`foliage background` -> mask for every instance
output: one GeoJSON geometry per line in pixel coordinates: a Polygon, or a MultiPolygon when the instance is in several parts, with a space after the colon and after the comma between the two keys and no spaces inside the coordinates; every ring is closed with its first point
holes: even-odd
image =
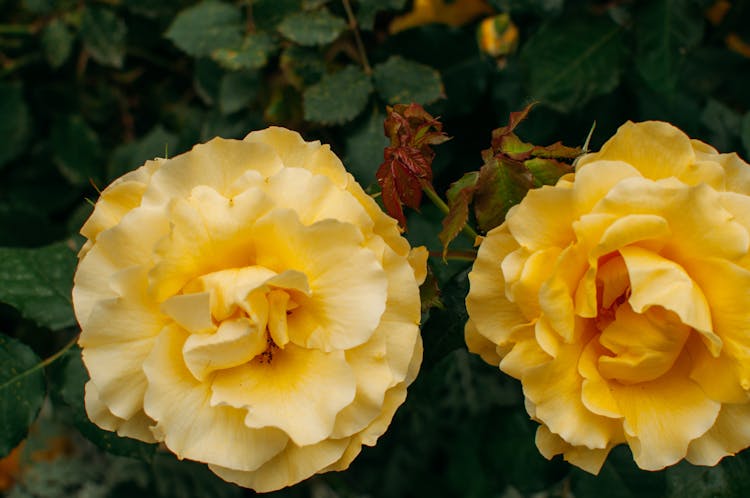
{"type": "MultiPolygon", "coordinates": [[[[441,118],[452,141],[436,147],[435,186],[441,193],[465,172],[481,166],[480,150],[488,148],[491,130],[506,123],[508,113],[533,100],[541,101],[518,131],[529,142],[581,145],[596,120],[591,146],[595,150],[626,120],[664,119],[723,151],[750,157],[750,1],[669,0],[639,1],[549,0],[444,1],[437,17],[417,7],[432,2],[399,0],[352,0],[371,71],[362,62],[344,4],[335,0],[250,0],[193,2],[178,0],[0,0],[0,456],[6,455],[23,439],[27,442],[0,463],[0,489],[9,497],[155,497],[248,496],[253,493],[222,482],[197,463],[179,462],[151,446],[118,438],[89,424],[83,411],[82,388],[87,376],[76,347],[56,355],[78,333],[69,299],[79,228],[90,212],[99,188],[153,156],[175,155],[215,136],[242,138],[248,131],[278,123],[330,144],[363,186],[372,186],[386,143],[382,127],[386,104],[416,101],[441,118]],[[518,27],[517,49],[501,60],[489,55],[476,43],[480,20],[505,11],[518,27]],[[415,26],[396,33],[388,30],[395,18],[415,26]]],[[[443,264],[436,258],[430,260],[442,291],[443,308],[430,308],[424,316],[425,361],[420,375],[390,429],[375,448],[366,448],[348,471],[320,476],[274,495],[290,497],[545,497],[749,496],[750,456],[747,451],[710,469],[681,464],[656,474],[637,470],[627,449],[615,450],[597,478],[557,460],[545,461],[533,445],[535,427],[524,411],[520,385],[465,351],[463,336],[468,263],[443,264]]],[[[439,252],[440,212],[426,204],[420,214],[410,213],[408,239],[439,252]]]]}

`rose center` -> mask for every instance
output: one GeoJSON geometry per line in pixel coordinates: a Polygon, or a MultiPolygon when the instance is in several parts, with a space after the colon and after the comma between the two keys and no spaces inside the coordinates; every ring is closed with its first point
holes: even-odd
{"type": "Polygon", "coordinates": [[[235,367],[253,361],[262,364],[270,364],[290,341],[288,323],[288,316],[311,294],[305,275],[293,270],[277,273],[265,268],[256,266],[238,269],[223,270],[205,275],[192,281],[184,287],[182,294],[169,299],[163,308],[177,323],[191,332],[183,347],[183,358],[188,369],[199,380],[204,380],[213,372],[235,367]]]}
{"type": "Polygon", "coordinates": [[[687,340],[692,329],[681,322],[676,315],[660,306],[651,306],[641,313],[634,311],[629,302],[631,294],[631,284],[623,257],[616,255],[601,263],[597,277],[597,294],[598,312],[594,322],[599,332],[598,342],[606,349],[607,353],[598,359],[598,370],[603,377],[629,384],[649,381],[664,375],[672,366],[679,356],[687,340]]]}

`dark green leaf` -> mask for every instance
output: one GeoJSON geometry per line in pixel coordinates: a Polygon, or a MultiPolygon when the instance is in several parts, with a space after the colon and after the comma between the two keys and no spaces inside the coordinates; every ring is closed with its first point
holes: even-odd
{"type": "Polygon", "coordinates": [[[55,0],[23,0],[22,4],[23,4],[24,9],[35,14],[47,14],[52,11],[55,7],[55,0]]]}
{"type": "Polygon", "coordinates": [[[65,23],[58,19],[53,19],[45,28],[42,33],[41,42],[48,63],[54,68],[61,66],[67,59],[70,55],[74,38],[65,24],[65,23]]]}
{"type": "Polygon", "coordinates": [[[637,50],[634,58],[638,72],[651,87],[661,93],[668,93],[674,91],[680,76],[682,64],[688,51],[696,46],[702,37],[704,20],[699,6],[694,0],[657,0],[642,4],[643,8],[638,11],[635,17],[635,30],[637,50]]]}
{"type": "Polygon", "coordinates": [[[442,300],[444,307],[431,309],[429,317],[422,327],[422,335],[424,342],[424,352],[423,369],[430,368],[451,351],[464,347],[464,327],[468,317],[465,305],[465,298],[468,291],[468,271],[462,271],[442,286],[442,300]]]}
{"type": "Polygon", "coordinates": [[[229,114],[236,112],[244,108],[257,97],[259,82],[257,72],[236,72],[225,75],[222,79],[219,91],[219,107],[222,113],[229,114]]]}
{"type": "Polygon", "coordinates": [[[359,121],[346,136],[345,140],[346,152],[346,159],[345,164],[348,169],[362,185],[371,185],[375,180],[375,174],[384,157],[383,152],[385,148],[389,143],[383,132],[383,121],[385,117],[377,108],[373,108],[372,112],[361,117],[359,121]]]}
{"type": "Polygon", "coordinates": [[[79,115],[71,115],[57,122],[52,129],[51,137],[54,153],[53,157],[57,167],[70,183],[77,185],[87,185],[92,179],[97,181],[101,176],[101,164],[102,152],[98,136],[79,115]]]}
{"type": "Polygon", "coordinates": [[[201,99],[208,105],[213,105],[218,98],[219,94],[221,80],[224,74],[222,68],[213,59],[205,58],[201,58],[195,61],[194,72],[194,81],[195,89],[201,99]]]}
{"type": "Polygon", "coordinates": [[[390,10],[401,10],[405,5],[407,0],[360,0],[357,2],[358,6],[356,13],[357,20],[360,27],[365,30],[373,30],[376,14],[379,12],[390,10]]]}
{"type": "Polygon", "coordinates": [[[541,101],[562,112],[570,111],[587,103],[591,98],[611,91],[619,84],[622,67],[622,56],[623,50],[621,27],[605,18],[581,19],[572,20],[566,19],[545,25],[528,40],[521,53],[521,61],[526,65],[528,72],[528,91],[533,98],[541,101]]]}
{"type": "Polygon", "coordinates": [[[123,20],[118,17],[114,12],[106,8],[92,6],[85,8],[82,19],[80,33],[85,47],[96,61],[103,65],[119,68],[123,66],[127,28],[123,20]]]}
{"type": "Polygon", "coordinates": [[[34,249],[12,248],[0,248],[0,301],[13,306],[25,317],[42,326],[57,330],[74,325],[75,321],[71,304],[71,293],[73,275],[77,261],[75,253],[66,243],[57,243],[45,247],[34,249]]]}
{"type": "Polygon", "coordinates": [[[284,36],[293,41],[302,45],[310,46],[327,44],[333,41],[339,36],[346,26],[345,21],[341,18],[331,14],[327,9],[323,9],[310,12],[295,12],[285,17],[282,22],[278,25],[278,29],[284,36]]]}
{"type": "Polygon", "coordinates": [[[376,89],[383,99],[390,104],[414,102],[420,104],[428,104],[445,95],[439,72],[429,66],[405,59],[399,56],[392,56],[385,62],[375,66],[373,75],[376,89]]]}
{"type": "Polygon", "coordinates": [[[252,14],[256,27],[260,29],[273,29],[288,15],[301,9],[301,0],[254,0],[252,4],[252,14]]]}
{"type": "Polygon", "coordinates": [[[289,81],[298,89],[302,89],[318,82],[325,73],[325,61],[319,50],[292,44],[285,49],[281,55],[280,64],[282,70],[289,81]]]}
{"type": "Polygon", "coordinates": [[[710,98],[701,115],[701,122],[709,128],[710,132],[710,144],[722,151],[728,151],[732,149],[734,138],[738,137],[741,131],[742,121],[742,116],[732,109],[714,98],[710,98]]]}
{"type": "Polygon", "coordinates": [[[22,88],[19,84],[0,82],[0,134],[3,138],[0,142],[0,167],[22,153],[26,145],[29,135],[31,123],[31,118],[23,96],[22,88]]]}
{"type": "Polygon", "coordinates": [[[0,457],[7,455],[27,434],[29,425],[35,420],[44,400],[46,392],[43,370],[40,366],[41,361],[29,347],[18,341],[4,335],[0,334],[0,457]]]}
{"type": "Polygon", "coordinates": [[[157,447],[155,444],[147,444],[130,438],[120,437],[116,433],[100,429],[89,420],[85,410],[84,401],[84,385],[90,378],[81,359],[81,350],[76,346],[67,351],[64,356],[52,365],[50,378],[54,380],[52,384],[53,393],[72,409],[73,415],[73,422],[82,434],[101,448],[112,454],[137,458],[143,460],[148,460],[152,458],[157,447]]]}
{"type": "MultiPolygon", "coordinates": [[[[571,488],[576,497],[583,498],[600,498],[604,496],[616,498],[665,498],[667,494],[665,478],[665,472],[650,472],[639,469],[634,462],[630,449],[626,446],[621,445],[616,447],[611,451],[598,475],[593,475],[576,468],[570,473],[571,488]]],[[[703,495],[684,495],[688,496],[699,496],[703,495]]]]}
{"type": "Polygon", "coordinates": [[[237,49],[243,42],[242,36],[243,28],[241,10],[234,5],[212,0],[207,0],[181,11],[171,24],[165,35],[169,39],[179,48],[190,55],[196,57],[211,55],[215,50],[224,49],[237,49]]]}
{"type": "Polygon", "coordinates": [[[750,111],[744,115],[741,124],[741,138],[743,146],[745,150],[745,155],[743,156],[747,159],[750,159],[750,111]]]}
{"type": "Polygon", "coordinates": [[[362,70],[354,66],[348,66],[338,72],[324,76],[319,83],[306,89],[304,93],[304,114],[306,120],[327,124],[341,124],[353,120],[364,108],[373,89],[370,79],[362,70]]]}
{"type": "Polygon", "coordinates": [[[220,48],[212,52],[211,57],[224,68],[230,70],[234,71],[242,69],[258,69],[266,65],[269,57],[276,49],[276,44],[273,38],[267,33],[263,32],[248,34],[238,49],[224,48],[220,48]]]}
{"type": "Polygon", "coordinates": [[[224,481],[211,472],[207,466],[196,462],[184,460],[180,461],[172,455],[167,453],[156,453],[153,463],[154,486],[159,498],[201,498],[205,497],[220,498],[239,498],[244,495],[240,487],[224,481]]]}

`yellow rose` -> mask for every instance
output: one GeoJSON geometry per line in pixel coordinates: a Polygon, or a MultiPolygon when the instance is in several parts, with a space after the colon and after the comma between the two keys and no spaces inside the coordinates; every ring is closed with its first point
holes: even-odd
{"type": "Polygon", "coordinates": [[[735,154],[721,154],[664,122],[628,123],[596,153],[580,159],[575,174],[564,177],[554,186],[531,190],[523,201],[509,211],[505,223],[490,232],[482,243],[470,277],[466,339],[469,349],[522,382],[528,414],[540,424],[535,443],[546,458],[562,453],[565,459],[591,473],[598,472],[612,446],[627,443],[639,468],[657,471],[684,458],[695,464],[709,465],[750,446],[750,233],[750,167],[735,154]]]}
{"type": "Polygon", "coordinates": [[[421,360],[419,283],[425,276],[426,250],[411,250],[391,217],[386,216],[354,180],[328,146],[303,141],[299,134],[280,127],[251,133],[242,141],[216,138],[172,159],[156,159],[125,175],[105,189],[81,232],[88,239],[80,254],[72,298],[82,331],[79,342],[91,379],[86,386],[86,410],[98,426],[147,442],[161,442],[179,457],[205,463],[222,478],[259,491],[277,490],[320,472],[345,469],[365,445],[373,445],[385,431],[418,370],[421,360]]]}

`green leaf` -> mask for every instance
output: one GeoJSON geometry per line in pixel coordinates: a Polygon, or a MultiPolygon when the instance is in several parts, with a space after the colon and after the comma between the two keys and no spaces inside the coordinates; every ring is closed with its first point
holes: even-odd
{"type": "Polygon", "coordinates": [[[447,196],[449,204],[449,211],[442,223],[442,229],[438,236],[443,245],[443,252],[444,258],[450,242],[454,240],[467,223],[469,215],[469,206],[477,189],[479,178],[479,172],[469,172],[464,175],[458,180],[452,184],[447,192],[447,196]]]}
{"type": "Polygon", "coordinates": [[[220,65],[224,68],[233,71],[244,69],[258,69],[266,65],[268,59],[277,48],[275,40],[268,33],[262,32],[248,34],[238,49],[224,48],[220,48],[211,52],[211,57],[220,65]]]}
{"type": "Polygon", "coordinates": [[[72,409],[73,421],[76,427],[84,436],[109,453],[136,458],[143,460],[151,460],[158,445],[145,443],[133,439],[119,436],[115,433],[101,429],[89,420],[85,410],[84,399],[84,387],[89,378],[88,373],[81,359],[81,350],[76,346],[68,351],[51,366],[52,393],[72,409]]]}
{"type": "Polygon", "coordinates": [[[318,82],[325,73],[326,64],[323,56],[319,50],[292,44],[282,52],[280,59],[280,66],[286,77],[292,85],[299,89],[302,89],[318,82]]]}
{"type": "Polygon", "coordinates": [[[47,60],[51,67],[55,68],[59,67],[67,60],[70,55],[74,38],[65,24],[65,23],[58,19],[53,19],[44,29],[41,36],[41,43],[47,60]]]}
{"type": "Polygon", "coordinates": [[[232,49],[240,47],[243,41],[242,37],[243,27],[241,10],[234,5],[212,0],[207,0],[185,9],[180,12],[169,27],[165,35],[169,39],[179,48],[193,57],[209,56],[216,50],[227,48],[232,49]]]}
{"type": "Polygon", "coordinates": [[[295,12],[285,17],[282,22],[278,25],[278,30],[287,38],[301,45],[310,46],[327,44],[333,41],[339,36],[346,26],[346,22],[341,18],[332,14],[327,9],[322,9],[310,12],[295,12]]]}
{"type": "Polygon", "coordinates": [[[621,32],[622,28],[605,18],[595,18],[570,20],[566,19],[546,24],[528,40],[521,53],[521,62],[528,68],[528,92],[534,99],[542,101],[560,112],[568,112],[585,104],[594,97],[611,91],[618,85],[622,71],[623,47],[621,32]]]}
{"type": "Polygon", "coordinates": [[[741,138],[743,146],[745,150],[745,157],[746,159],[750,158],[750,111],[743,116],[741,124],[741,138]]]}
{"type": "Polygon", "coordinates": [[[543,185],[555,185],[560,178],[565,174],[573,172],[575,168],[571,165],[557,160],[538,157],[524,161],[524,165],[530,172],[533,177],[535,187],[539,187],[543,185]]]}
{"type": "Polygon", "coordinates": [[[306,120],[326,124],[341,124],[353,120],[364,108],[373,89],[370,79],[362,70],[354,66],[348,66],[338,72],[324,76],[319,83],[306,89],[303,95],[304,101],[304,116],[306,120]]]}
{"type": "Polygon", "coordinates": [[[465,347],[464,338],[464,328],[468,317],[465,305],[465,298],[468,292],[468,269],[455,275],[447,282],[441,286],[442,308],[431,308],[429,317],[422,327],[422,335],[424,342],[424,350],[423,371],[433,366],[441,359],[453,350],[465,347]]]}
{"type": "Polygon", "coordinates": [[[728,151],[732,149],[734,138],[738,136],[741,131],[742,121],[742,116],[732,109],[721,102],[710,97],[701,115],[701,122],[709,128],[710,132],[710,144],[722,151],[728,151]]]}
{"type": "Polygon", "coordinates": [[[389,141],[385,136],[383,130],[383,122],[385,117],[378,108],[374,107],[372,112],[362,117],[345,137],[345,144],[346,156],[345,164],[347,168],[362,185],[366,186],[372,184],[375,180],[375,174],[384,157],[384,150],[388,145],[389,141]]]}
{"type": "Polygon", "coordinates": [[[41,361],[29,347],[14,339],[0,334],[0,457],[7,455],[27,434],[29,425],[35,420],[45,397],[46,389],[43,370],[40,366],[41,361]]]}
{"type": "Polygon", "coordinates": [[[219,108],[222,113],[229,114],[236,112],[246,107],[257,97],[259,86],[259,81],[257,72],[244,71],[240,72],[229,73],[222,78],[219,91],[219,108]]]}
{"type": "Polygon", "coordinates": [[[125,23],[112,11],[106,8],[94,7],[86,7],[83,13],[80,31],[84,46],[95,60],[101,64],[118,68],[122,67],[125,53],[125,47],[127,28],[125,23]]]}
{"type": "Polygon", "coordinates": [[[55,6],[55,2],[52,0],[23,0],[22,4],[24,9],[35,14],[47,14],[54,10],[55,6]]]}
{"type": "Polygon", "coordinates": [[[102,152],[98,136],[79,115],[72,115],[64,118],[53,125],[51,133],[51,139],[54,152],[53,158],[56,165],[65,178],[74,185],[87,185],[92,179],[96,180],[100,178],[102,152]]]}
{"type": "Polygon", "coordinates": [[[439,72],[426,65],[405,59],[399,56],[392,56],[385,62],[375,66],[373,75],[376,89],[383,99],[390,104],[414,102],[420,104],[428,104],[444,96],[444,90],[439,72]]]}
{"type": "Polygon", "coordinates": [[[699,43],[702,37],[704,20],[698,3],[692,0],[657,0],[643,3],[641,9],[636,12],[635,23],[636,50],[634,58],[638,72],[653,89],[662,93],[675,91],[686,54],[699,43]]]}
{"type": "Polygon", "coordinates": [[[77,261],[76,254],[66,243],[61,242],[47,246],[33,249],[15,248],[0,248],[0,301],[13,306],[25,317],[44,327],[57,330],[74,325],[75,321],[71,303],[71,292],[73,276],[77,261]]]}
{"type": "Polygon", "coordinates": [[[160,498],[202,498],[206,497],[219,498],[239,498],[244,495],[241,487],[222,480],[209,470],[208,466],[197,462],[186,460],[179,460],[171,454],[161,452],[156,454],[153,463],[153,469],[154,487],[156,491],[156,496],[160,498]]]}
{"type": "Polygon", "coordinates": [[[126,173],[139,167],[149,160],[159,157],[165,157],[175,155],[180,152],[176,149],[177,143],[177,136],[169,132],[160,125],[157,125],[145,135],[134,142],[122,145],[116,148],[112,155],[108,169],[108,178],[110,181],[121,176],[126,173]]]}
{"type": "Polygon", "coordinates": [[[373,30],[375,19],[377,13],[389,10],[401,10],[405,5],[407,0],[360,0],[357,2],[358,6],[356,13],[358,24],[363,30],[373,30]]]}
{"type": "Polygon", "coordinates": [[[507,211],[522,200],[529,188],[533,187],[533,180],[529,172],[524,165],[508,160],[501,160],[493,156],[487,156],[480,172],[477,191],[474,198],[475,202],[475,212],[478,228],[486,232],[499,225],[504,221],[507,211]]]}
{"type": "Polygon", "coordinates": [[[274,29],[288,15],[301,9],[301,0],[254,0],[252,4],[252,13],[255,24],[258,29],[274,29]]]}
{"type": "Polygon", "coordinates": [[[31,119],[29,111],[23,96],[22,87],[18,84],[14,83],[0,82],[0,134],[3,138],[0,142],[0,167],[18,156],[24,151],[29,136],[31,125],[31,119]]]}

